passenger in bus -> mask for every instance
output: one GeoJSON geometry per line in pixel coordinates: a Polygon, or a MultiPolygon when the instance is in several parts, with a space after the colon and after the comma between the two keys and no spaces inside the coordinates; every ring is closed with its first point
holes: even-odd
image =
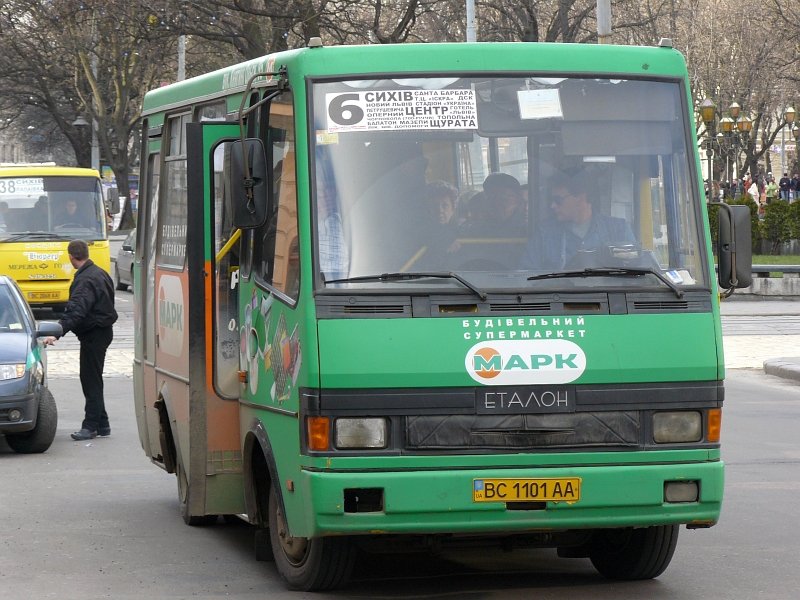
{"type": "Polygon", "coordinates": [[[349,272],[350,263],[348,242],[345,236],[339,203],[334,182],[325,178],[318,187],[317,191],[319,250],[320,270],[324,278],[329,281],[335,279],[346,277],[349,272]]]}
{"type": "Polygon", "coordinates": [[[439,180],[427,184],[423,195],[425,222],[422,228],[425,234],[425,242],[426,252],[421,258],[421,265],[432,268],[443,268],[447,263],[447,256],[459,251],[460,245],[457,239],[458,235],[458,189],[449,183],[439,180]]]}
{"type": "Polygon", "coordinates": [[[488,175],[483,183],[483,191],[485,203],[484,207],[473,206],[474,212],[472,221],[466,228],[469,234],[485,237],[494,237],[503,238],[525,236],[527,220],[523,188],[516,178],[506,173],[495,172],[488,175]]]}
{"type": "Polygon", "coordinates": [[[27,229],[30,231],[47,231],[49,227],[47,196],[40,196],[30,211],[27,215],[27,229]]]}
{"type": "Polygon", "coordinates": [[[592,183],[586,175],[569,176],[560,173],[550,187],[551,193],[549,201],[552,217],[543,223],[537,234],[528,244],[524,258],[524,266],[529,267],[549,269],[563,269],[572,266],[603,266],[594,264],[588,265],[575,265],[576,261],[587,260],[612,246],[628,246],[636,243],[635,237],[626,220],[601,214],[595,210],[591,200],[592,183]]]}

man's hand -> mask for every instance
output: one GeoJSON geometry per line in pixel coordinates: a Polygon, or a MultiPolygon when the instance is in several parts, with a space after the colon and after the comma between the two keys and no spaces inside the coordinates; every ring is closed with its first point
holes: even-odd
{"type": "Polygon", "coordinates": [[[53,336],[48,336],[42,339],[43,343],[45,346],[49,346],[54,345],[55,341],[56,342],[57,338],[53,336]]]}

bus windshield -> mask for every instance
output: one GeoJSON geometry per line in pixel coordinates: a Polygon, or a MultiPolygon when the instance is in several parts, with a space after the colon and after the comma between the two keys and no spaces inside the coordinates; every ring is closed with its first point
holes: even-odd
{"type": "Polygon", "coordinates": [[[617,287],[624,289],[709,289],[708,277],[694,170],[690,125],[686,121],[686,91],[680,81],[515,75],[511,76],[324,81],[313,84],[315,253],[318,289],[395,293],[423,288],[450,293],[471,293],[457,279],[443,275],[456,273],[481,290],[526,292],[617,287]],[[439,276],[379,277],[399,273],[439,276]]]}
{"type": "Polygon", "coordinates": [[[81,238],[88,241],[105,239],[106,223],[100,183],[96,177],[84,177],[48,175],[44,176],[0,177],[0,241],[19,240],[29,238],[40,238],[44,235],[65,239],[81,238]]]}

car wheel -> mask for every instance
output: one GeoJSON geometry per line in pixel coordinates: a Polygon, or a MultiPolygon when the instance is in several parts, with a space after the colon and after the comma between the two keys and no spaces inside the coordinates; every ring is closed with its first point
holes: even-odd
{"type": "Polygon", "coordinates": [[[127,284],[121,282],[119,273],[119,269],[118,265],[115,265],[115,283],[116,289],[122,291],[127,290],[127,284]]]}
{"type": "Polygon", "coordinates": [[[345,584],[349,578],[355,562],[356,547],[348,537],[327,537],[311,538],[293,537],[289,532],[282,508],[272,485],[269,497],[269,532],[273,556],[279,573],[290,589],[308,591],[329,590],[345,584]]]}
{"type": "Polygon", "coordinates": [[[51,445],[54,439],[57,427],[57,407],[53,396],[49,389],[43,387],[39,399],[36,425],[34,429],[28,432],[6,435],[6,440],[9,446],[17,453],[41,453],[46,451],[51,445]]]}
{"type": "Polygon", "coordinates": [[[642,580],[656,578],[666,569],[672,558],[677,542],[679,529],[677,525],[665,525],[634,529],[612,529],[600,531],[594,534],[589,555],[591,561],[600,574],[609,579],[622,580],[642,580]]]}

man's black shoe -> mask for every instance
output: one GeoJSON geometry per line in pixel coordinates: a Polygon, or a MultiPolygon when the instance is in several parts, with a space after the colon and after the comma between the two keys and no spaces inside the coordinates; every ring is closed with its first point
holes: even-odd
{"type": "Polygon", "coordinates": [[[71,434],[72,439],[78,441],[93,439],[97,436],[98,432],[83,428],[79,431],[75,432],[71,434]]]}
{"type": "Polygon", "coordinates": [[[97,435],[101,437],[105,437],[110,436],[111,432],[111,428],[109,427],[99,427],[97,433],[97,435]]]}

